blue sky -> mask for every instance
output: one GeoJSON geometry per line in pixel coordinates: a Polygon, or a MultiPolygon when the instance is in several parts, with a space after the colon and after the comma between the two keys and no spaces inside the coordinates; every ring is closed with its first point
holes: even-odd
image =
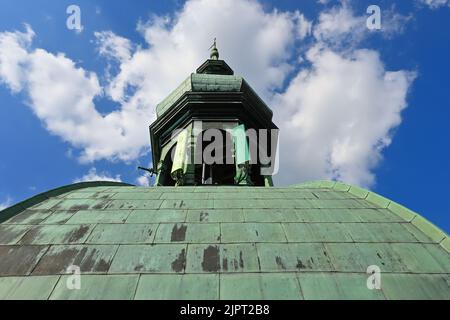
{"type": "Polygon", "coordinates": [[[450,207],[446,183],[450,180],[449,156],[450,116],[449,78],[450,62],[450,3],[444,0],[388,1],[203,1],[108,1],[4,0],[0,3],[0,146],[0,204],[8,205],[53,188],[86,179],[115,179],[134,184],[145,182],[136,166],[148,166],[151,161],[147,126],[154,120],[153,107],[207,58],[212,38],[217,37],[222,58],[247,80],[273,109],[276,122],[281,129],[281,167],[276,182],[283,185],[315,179],[337,179],[369,188],[422,214],[448,233],[450,229],[450,207]],[[83,31],[77,32],[66,27],[66,8],[72,4],[80,6],[83,31]],[[366,28],[367,6],[377,4],[382,10],[382,30],[371,31],[366,28]]]}

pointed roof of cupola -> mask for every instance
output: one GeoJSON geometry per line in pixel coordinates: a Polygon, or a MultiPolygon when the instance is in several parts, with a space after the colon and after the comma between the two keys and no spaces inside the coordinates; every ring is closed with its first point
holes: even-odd
{"type": "Polygon", "coordinates": [[[219,52],[217,46],[216,39],[214,39],[214,42],[210,49],[211,49],[210,59],[204,62],[196,71],[197,74],[208,74],[229,75],[234,75],[234,72],[228,64],[223,60],[219,60],[219,52]]]}
{"type": "Polygon", "coordinates": [[[235,75],[233,69],[223,60],[219,60],[220,55],[217,47],[216,38],[211,48],[210,57],[193,73],[163,100],[156,106],[156,110],[157,118],[162,117],[169,109],[173,109],[174,105],[182,102],[181,99],[191,93],[206,93],[240,93],[244,94],[257,105],[257,110],[265,115],[265,117],[271,121],[272,117],[272,111],[241,76],[235,75]]]}

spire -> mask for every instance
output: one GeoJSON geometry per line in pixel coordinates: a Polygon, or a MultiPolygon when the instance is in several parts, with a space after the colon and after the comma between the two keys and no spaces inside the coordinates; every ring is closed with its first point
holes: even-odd
{"type": "Polygon", "coordinates": [[[233,75],[234,73],[232,69],[227,65],[225,61],[219,59],[219,52],[217,48],[217,42],[215,37],[213,44],[209,49],[211,49],[210,58],[203,63],[196,71],[199,74],[206,74],[229,75],[233,75]]]}
{"type": "Polygon", "coordinates": [[[211,50],[210,59],[215,60],[219,60],[219,52],[217,48],[216,42],[216,38],[214,38],[214,42],[212,46],[210,48],[211,50]]]}

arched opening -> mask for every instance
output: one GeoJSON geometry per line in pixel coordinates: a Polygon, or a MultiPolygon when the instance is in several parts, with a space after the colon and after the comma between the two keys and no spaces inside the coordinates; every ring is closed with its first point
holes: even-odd
{"type": "Polygon", "coordinates": [[[250,174],[250,178],[254,186],[264,186],[264,178],[261,174],[261,166],[258,162],[258,164],[253,164],[251,167],[250,174]]]}
{"type": "Polygon", "coordinates": [[[161,171],[159,175],[159,179],[158,184],[164,186],[175,186],[176,182],[172,177],[171,175],[171,171],[173,163],[172,155],[176,147],[176,143],[167,153],[162,163],[162,167],[161,171]]]}
{"type": "Polygon", "coordinates": [[[221,129],[216,129],[216,133],[220,131],[221,138],[217,141],[218,136],[212,137],[210,141],[205,141],[205,131],[198,135],[196,144],[198,152],[202,154],[197,156],[197,159],[202,159],[201,164],[196,162],[195,169],[195,183],[198,185],[235,185],[234,179],[236,174],[236,168],[233,153],[233,139],[230,133],[221,129]],[[214,159],[213,163],[205,157],[214,159]]]}

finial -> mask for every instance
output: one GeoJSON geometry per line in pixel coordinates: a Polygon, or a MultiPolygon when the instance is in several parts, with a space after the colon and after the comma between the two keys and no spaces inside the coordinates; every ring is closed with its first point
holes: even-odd
{"type": "Polygon", "coordinates": [[[216,42],[216,38],[214,38],[214,42],[212,46],[210,48],[211,50],[210,59],[214,60],[218,60],[219,58],[219,52],[217,48],[216,42]]]}

